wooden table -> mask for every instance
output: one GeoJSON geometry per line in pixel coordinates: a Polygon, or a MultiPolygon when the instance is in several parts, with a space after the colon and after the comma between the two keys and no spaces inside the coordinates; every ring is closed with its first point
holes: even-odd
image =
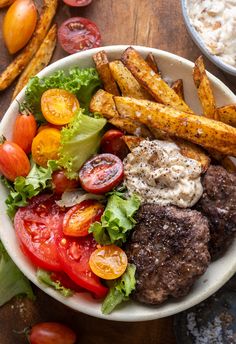
{"type": "MultiPolygon", "coordinates": [[[[61,4],[56,19],[58,24],[70,16],[82,16],[87,17],[96,22],[102,32],[103,45],[122,44],[133,44],[149,46],[165,50],[187,58],[193,61],[199,56],[200,52],[188,35],[182,18],[179,0],[94,0],[91,5],[83,9],[71,9],[61,4]]],[[[175,341],[172,324],[173,317],[153,321],[138,323],[118,323],[93,318],[73,311],[52,299],[35,287],[37,298],[34,304],[28,300],[14,300],[0,309],[0,344],[21,344],[26,343],[25,337],[14,332],[21,331],[26,327],[40,321],[60,321],[66,323],[75,329],[78,334],[80,344],[106,344],[110,343],[117,344],[174,344],[175,341]]],[[[225,75],[210,62],[206,61],[207,68],[229,86],[232,90],[236,92],[236,79],[225,75]]],[[[3,115],[10,103],[13,88],[0,94],[0,119],[3,115]]],[[[1,42],[0,55],[0,72],[12,60],[1,42]]],[[[56,60],[66,55],[58,45],[52,60],[56,60]]],[[[4,10],[0,14],[0,21],[2,21],[4,10]]],[[[39,6],[41,1],[36,1],[39,6]]]]}

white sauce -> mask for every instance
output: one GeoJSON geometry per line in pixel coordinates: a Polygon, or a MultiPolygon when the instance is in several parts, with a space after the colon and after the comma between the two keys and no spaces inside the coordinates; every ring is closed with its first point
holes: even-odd
{"type": "Polygon", "coordinates": [[[161,205],[166,205],[170,204],[185,208],[193,206],[198,201],[202,194],[203,190],[200,179],[201,171],[201,165],[196,161],[182,156],[177,145],[171,142],[155,140],[151,141],[144,140],[130,153],[124,161],[124,168],[125,178],[124,182],[128,190],[129,194],[135,193],[140,197],[142,202],[155,203],[161,205]]]}
{"type": "Polygon", "coordinates": [[[187,0],[187,10],[191,23],[199,33],[205,44],[211,53],[218,56],[223,62],[232,66],[236,67],[236,0],[187,0]]]}

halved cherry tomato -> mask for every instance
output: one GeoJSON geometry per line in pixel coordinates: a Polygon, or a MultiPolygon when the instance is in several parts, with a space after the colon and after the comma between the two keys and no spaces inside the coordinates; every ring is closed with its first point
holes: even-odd
{"type": "Polygon", "coordinates": [[[41,268],[51,271],[62,271],[57,251],[56,238],[60,230],[62,232],[62,227],[64,212],[55,202],[55,198],[49,195],[41,195],[33,198],[30,202],[28,206],[19,209],[16,214],[14,220],[14,226],[24,254],[28,256],[32,263],[41,268]]]}
{"type": "Polygon", "coordinates": [[[89,5],[92,1],[93,0],[63,0],[64,2],[65,3],[70,6],[75,7],[81,7],[89,5]]]}
{"type": "Polygon", "coordinates": [[[14,178],[21,176],[26,177],[28,174],[30,170],[30,163],[28,158],[25,152],[16,143],[8,141],[3,140],[0,144],[0,173],[4,175],[8,180],[13,181],[16,179],[14,178]]]}
{"type": "Polygon", "coordinates": [[[104,206],[100,203],[96,201],[92,200],[86,200],[76,205],[69,210],[65,215],[63,223],[63,231],[65,235],[79,237],[88,235],[88,230],[91,224],[96,221],[100,221],[102,215],[104,210],[104,206]]]}
{"type": "Polygon", "coordinates": [[[89,260],[89,264],[92,271],[98,276],[104,279],[109,280],[115,279],[121,276],[125,272],[128,262],[127,257],[125,253],[122,249],[115,245],[107,245],[109,246],[104,246],[97,249],[92,253],[89,260]]]}
{"type": "Polygon", "coordinates": [[[79,183],[79,181],[74,179],[75,180],[68,179],[65,174],[65,171],[63,170],[58,170],[60,171],[55,171],[52,175],[52,179],[53,189],[56,194],[62,194],[64,191],[73,189],[77,187],[79,183]]]}
{"type": "Polygon", "coordinates": [[[100,298],[104,297],[107,293],[108,289],[102,285],[100,280],[91,270],[89,263],[89,259],[93,251],[96,249],[97,245],[92,235],[88,235],[85,237],[75,238],[69,237],[65,237],[61,230],[61,235],[58,239],[57,244],[60,261],[62,268],[75,283],[89,291],[93,293],[96,297],[100,298]]]}
{"type": "Polygon", "coordinates": [[[111,190],[121,182],[123,177],[123,165],[121,160],[116,156],[112,154],[99,154],[89,160],[84,164],[79,172],[79,179],[82,187],[88,192],[98,194],[102,194],[107,192],[111,190]]]}
{"type": "Polygon", "coordinates": [[[43,115],[48,122],[55,125],[63,125],[69,123],[73,118],[75,114],[75,111],[79,109],[80,105],[78,100],[75,95],[65,90],[61,89],[49,89],[42,94],[41,101],[41,108],[43,115]]]}
{"type": "Polygon", "coordinates": [[[122,160],[126,157],[129,151],[127,146],[123,140],[122,138],[124,134],[121,130],[111,129],[106,132],[102,138],[101,143],[101,152],[104,153],[109,153],[113,154],[117,156],[122,160]]]}
{"type": "Polygon", "coordinates": [[[86,18],[78,17],[74,17],[65,21],[60,27],[58,31],[58,38],[61,45],[64,50],[70,54],[76,53],[77,52],[101,46],[101,36],[98,28],[95,23],[91,21],[86,18]]]}
{"type": "Polygon", "coordinates": [[[74,331],[67,326],[63,324],[54,322],[47,322],[43,323],[39,323],[33,326],[30,331],[29,336],[29,340],[30,344],[75,344],[76,342],[76,335],[74,331]]]}
{"type": "Polygon", "coordinates": [[[33,139],[35,137],[37,130],[37,124],[35,118],[32,114],[19,114],[16,119],[15,122],[13,130],[13,142],[17,143],[26,153],[26,154],[30,153],[33,139]]]}
{"type": "Polygon", "coordinates": [[[35,162],[39,165],[44,167],[48,166],[47,165],[48,160],[57,160],[60,144],[61,137],[60,132],[59,130],[52,128],[47,128],[39,132],[33,140],[32,145],[32,157],[35,162]]]}
{"type": "Polygon", "coordinates": [[[37,131],[37,133],[38,133],[45,129],[52,128],[60,130],[64,127],[62,126],[61,126],[50,124],[44,124],[40,125],[37,131]]]}

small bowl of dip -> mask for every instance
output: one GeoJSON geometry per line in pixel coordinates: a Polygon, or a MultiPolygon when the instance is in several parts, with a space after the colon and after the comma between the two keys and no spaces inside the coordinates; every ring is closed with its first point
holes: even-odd
{"type": "Polygon", "coordinates": [[[181,0],[184,20],[189,33],[195,43],[200,49],[217,67],[230,74],[236,76],[236,0],[181,0]]]}

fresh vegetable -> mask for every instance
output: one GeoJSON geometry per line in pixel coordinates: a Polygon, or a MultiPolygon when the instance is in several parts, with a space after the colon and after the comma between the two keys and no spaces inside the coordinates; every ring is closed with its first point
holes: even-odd
{"type": "MultiPolygon", "coordinates": [[[[61,282],[60,278],[58,278],[58,275],[54,276],[56,274],[53,272],[49,272],[42,269],[37,269],[37,271],[36,276],[39,282],[47,285],[53,288],[59,292],[65,297],[68,297],[73,295],[74,291],[73,290],[69,288],[64,286],[61,282]]],[[[63,272],[58,272],[62,277],[63,272]]],[[[67,275],[64,275],[63,278],[67,277],[67,275]]]]}
{"type": "Polygon", "coordinates": [[[61,135],[59,130],[54,128],[46,128],[38,133],[36,137],[33,139],[32,146],[32,157],[35,163],[36,163],[41,166],[46,167],[49,160],[57,160],[57,159],[59,155],[59,150],[61,138],[61,135]]]}
{"type": "Polygon", "coordinates": [[[134,216],[140,205],[140,201],[137,196],[133,194],[132,196],[127,199],[124,199],[116,194],[114,194],[109,197],[107,205],[103,214],[101,218],[101,222],[96,222],[92,224],[89,230],[90,233],[93,233],[95,240],[99,243],[103,245],[107,245],[112,243],[120,246],[122,243],[126,242],[128,236],[131,230],[134,226],[136,222],[134,216]]]}
{"type": "Polygon", "coordinates": [[[16,143],[8,141],[6,141],[4,137],[0,141],[0,173],[10,181],[14,181],[17,177],[21,176],[26,177],[30,170],[30,163],[28,158],[24,151],[16,143]]]}
{"type": "Polygon", "coordinates": [[[64,215],[63,209],[56,205],[54,197],[47,194],[45,195],[40,195],[31,200],[29,205],[23,208],[19,208],[14,218],[14,225],[17,237],[18,237],[23,253],[30,258],[31,261],[37,266],[44,269],[52,271],[61,271],[61,266],[57,251],[56,238],[61,229],[64,215]]]}
{"type": "Polygon", "coordinates": [[[61,134],[61,145],[60,152],[59,165],[66,170],[66,175],[71,179],[76,179],[78,176],[78,172],[83,164],[89,157],[97,152],[100,143],[101,131],[106,124],[106,120],[102,118],[95,118],[89,117],[83,114],[82,110],[79,111],[72,122],[70,122],[68,126],[62,129],[61,134]]]}
{"type": "Polygon", "coordinates": [[[87,161],[86,161],[79,172],[79,179],[82,187],[88,192],[99,194],[103,194],[111,190],[115,187],[122,181],[123,177],[123,165],[121,160],[116,156],[112,154],[99,154],[87,161]]]}
{"type": "Polygon", "coordinates": [[[82,189],[75,189],[73,190],[68,190],[64,192],[61,196],[61,200],[55,202],[60,206],[63,207],[72,207],[84,201],[89,200],[105,201],[105,196],[101,195],[98,195],[87,193],[82,189]]]}
{"type": "Polygon", "coordinates": [[[127,146],[123,140],[124,134],[122,131],[115,129],[111,129],[106,132],[102,138],[101,143],[101,152],[104,153],[108,153],[113,154],[117,156],[122,160],[127,156],[129,150],[128,150],[127,146]]]}
{"type": "Polygon", "coordinates": [[[107,245],[96,249],[91,255],[89,260],[89,264],[92,271],[98,276],[106,280],[110,280],[115,279],[121,276],[125,271],[127,267],[128,262],[127,257],[124,251],[119,247],[115,245],[107,245]]]}
{"type": "Polygon", "coordinates": [[[68,18],[65,22],[63,22],[58,31],[58,39],[62,47],[67,53],[71,54],[93,48],[99,47],[101,44],[101,35],[99,30],[95,23],[86,18],[78,17],[68,18]]]}
{"type": "Polygon", "coordinates": [[[128,264],[127,268],[124,274],[118,279],[113,282],[105,299],[103,302],[102,307],[102,313],[105,314],[110,314],[117,305],[124,301],[130,300],[129,299],[129,297],[133,290],[135,290],[136,281],[135,278],[135,273],[136,267],[132,264],[128,264]]]}
{"type": "Polygon", "coordinates": [[[56,194],[61,194],[66,191],[75,189],[78,185],[79,184],[78,180],[74,179],[75,180],[71,180],[67,178],[64,170],[57,170],[59,171],[55,171],[52,176],[52,181],[53,189],[56,194]]]}
{"type": "Polygon", "coordinates": [[[64,2],[65,3],[70,6],[75,7],[81,7],[89,5],[92,1],[93,0],[63,0],[64,2]]]}
{"type": "Polygon", "coordinates": [[[102,215],[104,210],[104,206],[100,203],[96,201],[92,200],[88,200],[82,202],[68,210],[64,217],[63,224],[63,234],[70,236],[79,237],[88,235],[88,230],[91,224],[96,221],[100,221],[102,215]]]}
{"type": "Polygon", "coordinates": [[[47,322],[43,323],[39,323],[34,325],[31,329],[29,335],[29,340],[30,344],[75,344],[76,342],[76,335],[74,331],[67,326],[60,323],[52,322],[47,322]]]}
{"type": "Polygon", "coordinates": [[[61,125],[68,124],[73,118],[80,105],[75,95],[65,90],[59,89],[53,88],[55,89],[50,89],[44,92],[41,98],[41,107],[43,115],[48,122],[55,125],[61,125]]]}
{"type": "Polygon", "coordinates": [[[37,11],[34,2],[31,0],[16,0],[11,6],[8,10],[4,18],[3,23],[3,37],[7,47],[10,53],[14,54],[25,46],[31,37],[35,29],[37,21],[37,11]]]}
{"type": "Polygon", "coordinates": [[[13,132],[13,136],[12,140],[17,144],[24,150],[26,154],[29,154],[31,150],[32,141],[36,134],[37,130],[37,124],[35,119],[33,115],[31,114],[19,114],[16,119],[14,125],[13,132]]]}
{"type": "Polygon", "coordinates": [[[6,251],[2,243],[0,241],[0,282],[1,280],[0,287],[0,306],[4,305],[4,304],[10,300],[15,296],[20,295],[25,295],[29,298],[34,300],[34,295],[29,282],[26,278],[13,262],[6,251]]]}

